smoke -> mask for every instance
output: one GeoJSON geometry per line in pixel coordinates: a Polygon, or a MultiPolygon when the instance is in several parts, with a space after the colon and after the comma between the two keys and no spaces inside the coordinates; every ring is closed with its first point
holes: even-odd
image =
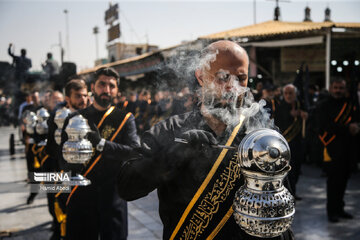
{"type": "Polygon", "coordinates": [[[229,126],[228,131],[232,131],[233,127],[239,123],[240,115],[245,116],[244,125],[246,130],[246,134],[254,130],[261,128],[274,128],[274,123],[273,119],[270,119],[270,115],[266,109],[264,108],[266,104],[265,100],[260,100],[259,102],[255,102],[252,94],[249,88],[238,85],[232,91],[228,92],[220,90],[220,93],[223,93],[220,98],[215,97],[219,89],[215,89],[215,84],[211,83],[204,89],[199,89],[198,91],[204,101],[202,103],[205,107],[206,111],[229,126]]]}
{"type": "Polygon", "coordinates": [[[233,82],[233,88],[229,91],[225,89],[225,85],[215,85],[213,81],[203,85],[203,87],[197,90],[198,94],[202,100],[202,103],[206,112],[214,116],[221,121],[230,126],[234,126],[238,124],[240,117],[240,109],[241,99],[248,90],[248,88],[240,86],[238,82],[233,82]]]}
{"type": "Polygon", "coordinates": [[[195,70],[201,68],[209,68],[210,62],[216,60],[216,53],[212,54],[204,54],[198,49],[203,49],[207,42],[198,42],[193,44],[186,44],[166,52],[165,63],[157,69],[157,79],[158,79],[156,87],[158,89],[167,90],[169,89],[177,91],[183,87],[189,87],[192,92],[196,92],[199,86],[195,77],[195,70]]]}
{"type": "Polygon", "coordinates": [[[251,93],[249,92],[249,96],[244,98],[245,102],[241,112],[245,117],[245,121],[244,124],[246,131],[245,133],[247,134],[252,131],[261,128],[271,128],[271,129],[275,128],[274,121],[274,120],[270,118],[270,113],[264,108],[266,104],[265,100],[260,100],[259,102],[255,102],[253,98],[251,93]]]}
{"type": "MultiPolygon", "coordinates": [[[[200,60],[198,52],[190,51],[184,48],[180,48],[173,52],[171,57],[167,59],[164,67],[159,71],[161,80],[162,79],[161,83],[169,86],[164,87],[176,88],[180,88],[184,86],[188,86],[194,89],[195,87],[195,76],[194,78],[195,69],[197,69],[200,60]],[[169,77],[170,79],[172,82],[169,81],[169,77]]],[[[159,87],[163,87],[165,86],[161,86],[159,87]]]]}
{"type": "MultiPolygon", "coordinates": [[[[228,84],[215,84],[214,81],[206,81],[206,77],[204,78],[205,84],[201,87],[197,82],[195,75],[196,69],[201,69],[207,72],[210,68],[210,64],[215,61],[218,51],[199,52],[188,47],[177,48],[173,51],[172,55],[159,72],[166,78],[173,76],[178,86],[182,87],[187,86],[191,88],[194,93],[198,95],[206,112],[212,115],[223,122],[228,126],[228,131],[230,131],[239,123],[240,115],[245,115],[244,125],[246,129],[246,133],[259,128],[274,128],[273,120],[270,119],[270,115],[264,107],[267,103],[263,100],[256,103],[249,88],[241,86],[236,76],[230,75],[229,71],[225,69],[219,69],[220,75],[215,77],[221,78],[225,76],[229,77],[231,84],[231,90],[228,84]]],[[[159,89],[170,89],[169,81],[164,80],[156,87],[159,89]]],[[[209,76],[213,78],[216,76],[209,76]]]]}

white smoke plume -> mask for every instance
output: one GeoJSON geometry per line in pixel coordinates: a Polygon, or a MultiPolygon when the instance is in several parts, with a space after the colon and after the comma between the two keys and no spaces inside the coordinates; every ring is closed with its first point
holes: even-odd
{"type": "MultiPolygon", "coordinates": [[[[192,90],[202,99],[202,103],[205,107],[207,112],[211,114],[229,126],[235,126],[239,123],[240,115],[241,114],[245,116],[245,123],[246,133],[259,128],[274,128],[274,124],[272,119],[270,119],[270,115],[264,107],[266,104],[264,100],[257,102],[256,103],[249,88],[240,86],[240,82],[232,78],[233,84],[231,91],[226,91],[225,88],[219,90],[214,83],[210,82],[202,87],[197,84],[195,89],[192,90]]],[[[205,54],[198,51],[193,51],[185,48],[181,48],[174,54],[170,61],[167,62],[165,68],[161,70],[164,74],[169,71],[173,73],[178,81],[181,81],[181,86],[188,86],[197,82],[195,75],[195,70],[200,69],[209,70],[211,62],[215,61],[218,52],[209,52],[205,54]]],[[[220,68],[219,72],[223,72],[225,74],[230,74],[226,69],[222,70],[220,68]]],[[[158,87],[167,88],[165,81],[162,81],[162,85],[158,87]]]]}

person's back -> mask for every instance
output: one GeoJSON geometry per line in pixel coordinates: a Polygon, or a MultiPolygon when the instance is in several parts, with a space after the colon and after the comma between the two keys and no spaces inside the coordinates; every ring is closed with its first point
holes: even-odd
{"type": "Polygon", "coordinates": [[[20,56],[18,61],[17,66],[18,71],[23,72],[28,72],[32,65],[31,62],[31,60],[25,56],[20,56]]]}
{"type": "Polygon", "coordinates": [[[59,74],[60,69],[59,66],[59,65],[56,60],[53,59],[52,54],[53,53],[48,53],[47,55],[47,59],[45,63],[43,64],[42,65],[43,69],[49,77],[53,77],[55,75],[59,74]]]}
{"type": "Polygon", "coordinates": [[[22,83],[26,81],[29,70],[32,66],[31,60],[30,59],[26,57],[26,51],[25,49],[21,49],[21,56],[15,56],[11,49],[12,45],[13,44],[10,44],[8,49],[8,53],[13,59],[13,64],[15,68],[15,78],[19,88],[21,84],[22,83]]]}
{"type": "Polygon", "coordinates": [[[16,72],[19,73],[27,73],[32,66],[31,60],[30,59],[26,57],[26,51],[25,49],[21,49],[21,56],[15,56],[13,52],[11,50],[12,44],[10,44],[8,49],[8,53],[13,59],[15,66],[16,72]]]}

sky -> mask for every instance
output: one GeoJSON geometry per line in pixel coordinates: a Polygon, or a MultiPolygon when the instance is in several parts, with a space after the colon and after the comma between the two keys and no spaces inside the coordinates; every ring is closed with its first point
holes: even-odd
{"type": "MultiPolygon", "coordinates": [[[[7,53],[8,44],[12,42],[15,47],[15,54],[19,56],[21,47],[27,49],[27,56],[32,59],[33,66],[32,71],[41,70],[41,65],[46,59],[46,52],[52,52],[56,61],[60,61],[59,35],[61,34],[62,43],[65,50],[65,61],[71,61],[76,63],[79,70],[93,67],[96,56],[96,44],[93,28],[98,25],[100,33],[98,34],[99,54],[100,58],[106,58],[107,28],[104,21],[105,12],[108,8],[110,1],[100,0],[57,1],[9,0],[0,0],[0,61],[12,62],[11,58],[7,53]],[[68,19],[69,25],[67,36],[66,19],[68,19]],[[65,8],[69,13],[64,13],[65,8]]],[[[164,1],[137,0],[127,1],[111,1],[119,4],[120,12],[119,18],[122,35],[118,41],[128,43],[147,43],[157,45],[161,48],[169,47],[185,41],[194,40],[201,36],[254,24],[255,18],[257,23],[272,20],[275,4],[275,0],[256,0],[256,18],[254,16],[254,1],[237,0],[229,1],[164,1]]],[[[307,5],[311,8],[311,19],[316,22],[324,21],[324,9],[329,6],[331,10],[331,19],[335,22],[360,22],[360,0],[354,1],[326,1],[316,0],[309,1],[289,0],[285,2],[280,0],[281,21],[302,21],[304,17],[304,10],[307,5]]]]}

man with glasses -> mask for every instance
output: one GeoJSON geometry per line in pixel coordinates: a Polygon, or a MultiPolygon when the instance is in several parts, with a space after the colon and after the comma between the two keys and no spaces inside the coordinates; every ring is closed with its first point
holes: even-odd
{"type": "MultiPolygon", "coordinates": [[[[248,56],[245,50],[235,43],[230,41],[219,41],[211,44],[202,51],[198,67],[195,72],[195,76],[200,86],[199,90],[201,101],[198,108],[193,111],[180,115],[176,115],[158,123],[143,134],[141,148],[136,151],[124,162],[117,179],[119,195],[128,201],[140,198],[157,188],[159,200],[159,214],[164,225],[163,239],[256,239],[246,234],[236,223],[231,211],[235,193],[243,183],[240,171],[235,169],[237,165],[236,150],[230,150],[223,154],[221,149],[212,147],[211,145],[228,143],[237,147],[246,133],[245,120],[240,115],[248,89],[246,88],[248,80],[248,56]]],[[[275,239],[292,239],[290,230],[275,239]]],[[[118,154],[114,151],[110,153],[115,159],[118,154]]]]}

